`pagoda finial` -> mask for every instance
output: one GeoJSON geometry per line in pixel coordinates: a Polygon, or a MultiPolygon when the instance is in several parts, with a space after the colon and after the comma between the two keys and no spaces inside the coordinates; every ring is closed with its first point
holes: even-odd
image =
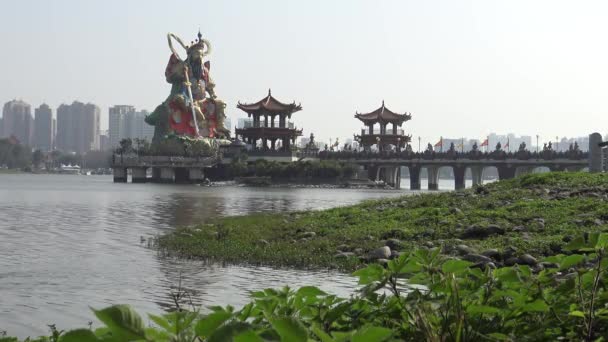
{"type": "Polygon", "coordinates": [[[271,96],[271,88],[269,88],[268,91],[268,96],[271,96]]]}
{"type": "Polygon", "coordinates": [[[199,43],[202,39],[202,35],[200,30],[200,26],[199,28],[197,36],[198,36],[198,38],[199,43]]]}
{"type": "Polygon", "coordinates": [[[382,107],[385,107],[385,103],[383,98],[382,103],[382,107]]]}

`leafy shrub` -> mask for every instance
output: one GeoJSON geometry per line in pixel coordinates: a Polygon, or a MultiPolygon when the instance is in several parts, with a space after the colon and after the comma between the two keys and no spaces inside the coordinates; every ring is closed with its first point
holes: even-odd
{"type": "MultiPolygon", "coordinates": [[[[95,341],[380,341],[396,340],[417,341],[505,341],[604,340],[608,334],[608,293],[605,286],[608,280],[606,252],[608,235],[595,233],[575,239],[567,245],[570,255],[558,255],[545,259],[556,266],[534,274],[526,265],[483,270],[466,261],[446,258],[437,249],[421,249],[388,262],[386,267],[374,264],[355,272],[362,287],[357,294],[346,300],[326,293],[315,287],[305,287],[295,290],[286,287],[279,290],[269,289],[251,293],[252,301],[236,312],[231,306],[210,308],[211,312],[203,315],[196,311],[179,310],[159,316],[147,315],[154,325],[146,328],[141,317],[128,306],[117,305],[93,312],[104,325],[96,330],[78,329],[66,332],[54,332],[54,336],[40,338],[36,341],[84,342],[95,341]]],[[[0,341],[5,342],[18,340],[4,337],[0,341]]]]}

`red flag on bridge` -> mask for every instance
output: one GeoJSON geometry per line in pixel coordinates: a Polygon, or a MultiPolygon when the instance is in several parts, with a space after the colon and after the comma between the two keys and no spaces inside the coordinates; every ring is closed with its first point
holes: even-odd
{"type": "Polygon", "coordinates": [[[435,144],[434,147],[442,147],[443,143],[443,139],[441,137],[440,141],[435,144]]]}
{"type": "Polygon", "coordinates": [[[480,146],[480,147],[487,146],[488,146],[489,141],[488,141],[487,137],[482,143],[480,146]]]}

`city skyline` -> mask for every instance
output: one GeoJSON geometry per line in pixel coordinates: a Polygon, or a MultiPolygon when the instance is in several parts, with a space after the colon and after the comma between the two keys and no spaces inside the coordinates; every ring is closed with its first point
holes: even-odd
{"type": "MultiPolygon", "coordinates": [[[[608,48],[599,43],[608,27],[603,17],[608,11],[608,4],[594,0],[576,7],[565,1],[509,2],[488,1],[372,2],[358,1],[325,3],[313,1],[304,3],[269,1],[259,4],[237,1],[204,3],[204,11],[187,11],[165,21],[166,5],[161,2],[146,2],[147,16],[138,15],[142,3],[110,1],[99,3],[23,1],[7,4],[7,18],[1,24],[0,37],[17,52],[0,56],[2,65],[11,65],[0,88],[5,100],[20,96],[33,103],[47,102],[54,108],[69,97],[98,104],[102,110],[102,129],[107,129],[108,108],[116,103],[131,103],[138,108],[154,109],[169,89],[162,76],[169,50],[166,45],[166,32],[174,32],[188,40],[193,39],[199,27],[215,48],[210,56],[212,77],[218,82],[217,92],[227,103],[227,113],[234,123],[243,115],[236,109],[237,101],[249,102],[270,87],[279,98],[301,102],[303,106],[299,121],[305,135],[313,132],[321,139],[350,136],[361,129],[352,119],[353,113],[371,111],[383,100],[397,112],[412,112],[413,119],[405,127],[407,133],[432,141],[441,136],[483,136],[498,129],[543,137],[587,135],[595,127],[608,125],[608,104],[603,99],[603,84],[608,75],[608,48]],[[112,18],[122,25],[96,25],[106,18],[112,18]],[[18,25],[27,16],[29,25],[18,25]],[[37,39],[45,31],[45,39],[37,39]]],[[[200,3],[180,0],[181,8],[196,8],[200,3]]]]}

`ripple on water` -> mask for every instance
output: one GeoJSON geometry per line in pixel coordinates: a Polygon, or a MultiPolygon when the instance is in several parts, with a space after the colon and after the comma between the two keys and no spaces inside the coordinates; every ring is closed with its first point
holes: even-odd
{"type": "Polygon", "coordinates": [[[346,296],[355,285],[355,280],[349,276],[332,272],[291,270],[264,267],[227,266],[196,261],[159,258],[157,254],[140,243],[140,236],[149,237],[164,233],[178,226],[194,224],[219,216],[238,215],[261,211],[272,212],[326,208],[355,203],[365,199],[400,195],[396,192],[330,189],[274,189],[231,187],[204,187],[146,184],[115,184],[106,176],[24,175],[0,175],[0,329],[21,337],[46,333],[46,324],[55,323],[63,329],[86,325],[93,317],[88,306],[97,308],[117,303],[129,303],[142,312],[159,312],[173,303],[170,294],[181,280],[182,286],[190,292],[194,303],[202,306],[224,304],[240,306],[247,302],[249,292],[271,287],[314,285],[332,293],[346,296]]]}

